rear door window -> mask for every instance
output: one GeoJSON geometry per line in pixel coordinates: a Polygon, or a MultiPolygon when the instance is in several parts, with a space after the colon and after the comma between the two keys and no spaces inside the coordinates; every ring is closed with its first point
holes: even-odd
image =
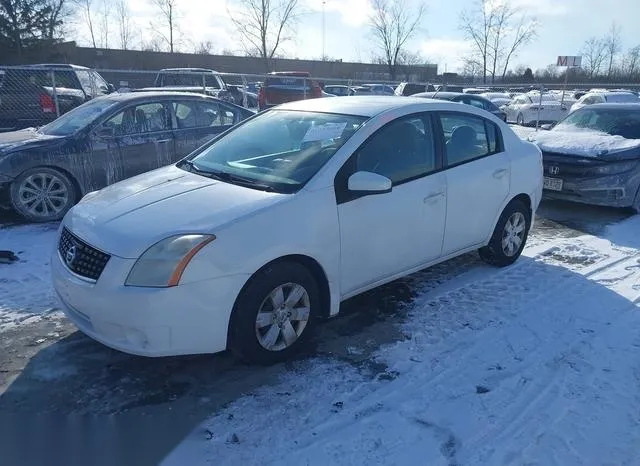
{"type": "Polygon", "coordinates": [[[484,118],[468,114],[449,112],[439,114],[447,161],[447,166],[453,166],[502,151],[501,150],[501,134],[497,125],[484,118]]]}
{"type": "Polygon", "coordinates": [[[133,135],[156,132],[170,129],[171,126],[169,122],[168,113],[163,103],[158,102],[154,103],[146,103],[128,107],[114,116],[104,123],[104,126],[112,128],[115,136],[122,136],[133,135]]]}

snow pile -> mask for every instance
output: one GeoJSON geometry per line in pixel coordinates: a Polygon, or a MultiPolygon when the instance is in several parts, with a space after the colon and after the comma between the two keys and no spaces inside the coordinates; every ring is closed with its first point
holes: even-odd
{"type": "Polygon", "coordinates": [[[534,135],[531,136],[530,140],[535,143],[544,151],[562,154],[592,157],[597,157],[606,154],[640,147],[640,140],[627,139],[621,136],[607,134],[607,133],[576,128],[575,130],[563,130],[539,131],[534,135]]]}
{"type": "Polygon", "coordinates": [[[183,464],[346,465],[395,465],[418,464],[440,465],[547,464],[636,464],[640,453],[640,397],[636,396],[640,366],[640,253],[635,247],[640,215],[609,231],[616,242],[587,236],[564,240],[542,251],[533,247],[516,265],[503,269],[486,268],[480,278],[427,292],[415,300],[412,313],[402,328],[408,339],[380,349],[378,356],[379,374],[372,376],[343,363],[314,359],[295,363],[279,384],[245,396],[218,413],[174,451],[163,466],[183,464]]]}
{"type": "Polygon", "coordinates": [[[10,328],[35,322],[44,316],[51,317],[62,317],[62,313],[56,309],[57,303],[50,280],[49,265],[49,257],[54,246],[57,228],[57,224],[47,224],[0,228],[0,249],[11,250],[18,256],[19,261],[9,264],[0,264],[0,287],[3,291],[0,303],[0,332],[10,328]]]}

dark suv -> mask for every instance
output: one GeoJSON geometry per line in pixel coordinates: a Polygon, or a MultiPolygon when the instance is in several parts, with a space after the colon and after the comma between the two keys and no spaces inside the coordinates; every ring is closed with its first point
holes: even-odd
{"type": "Polygon", "coordinates": [[[15,67],[7,67],[2,70],[2,79],[0,85],[0,131],[9,131],[47,124],[66,112],[95,97],[111,93],[114,89],[100,74],[91,69],[75,65],[63,64],[40,64],[15,67]]]}
{"type": "Polygon", "coordinates": [[[211,69],[197,68],[170,68],[160,70],[156,77],[154,87],[139,89],[135,89],[136,92],[143,91],[168,91],[189,92],[198,93],[218,98],[233,103],[235,100],[219,73],[211,69]]]}

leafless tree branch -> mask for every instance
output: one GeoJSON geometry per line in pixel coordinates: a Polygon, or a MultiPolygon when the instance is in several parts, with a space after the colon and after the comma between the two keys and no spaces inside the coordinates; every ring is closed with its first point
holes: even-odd
{"type": "Polygon", "coordinates": [[[271,61],[279,52],[283,43],[291,40],[290,34],[292,33],[299,15],[299,0],[239,0],[233,10],[227,9],[233,24],[240,35],[247,56],[258,56],[263,59],[266,71],[270,70],[271,61]]]}
{"type": "Polygon", "coordinates": [[[426,12],[425,4],[421,4],[415,9],[410,8],[403,0],[372,0],[372,5],[374,12],[369,21],[372,36],[388,68],[391,79],[395,79],[399,62],[399,58],[404,51],[407,43],[418,31],[422,20],[426,12]]]}

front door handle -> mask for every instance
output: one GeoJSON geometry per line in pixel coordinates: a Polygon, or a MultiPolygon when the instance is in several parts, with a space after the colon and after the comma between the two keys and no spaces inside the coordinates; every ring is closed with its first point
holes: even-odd
{"type": "Polygon", "coordinates": [[[428,196],[424,198],[423,202],[426,203],[432,203],[436,202],[439,198],[444,196],[444,191],[437,191],[439,192],[434,192],[429,194],[428,196]]]}
{"type": "Polygon", "coordinates": [[[172,139],[165,139],[161,140],[157,140],[156,143],[160,144],[161,143],[167,143],[172,141],[172,139]]]}
{"type": "Polygon", "coordinates": [[[494,170],[493,176],[494,178],[499,179],[504,177],[508,172],[508,170],[506,169],[499,169],[495,171],[494,170]]]}

